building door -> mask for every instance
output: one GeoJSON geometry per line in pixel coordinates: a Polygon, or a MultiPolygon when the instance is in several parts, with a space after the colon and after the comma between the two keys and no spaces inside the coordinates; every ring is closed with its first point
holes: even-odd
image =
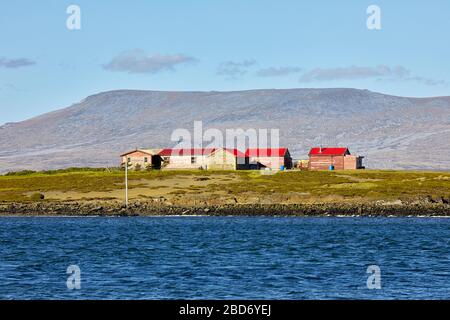
{"type": "Polygon", "coordinates": [[[154,169],[161,169],[161,164],[162,160],[160,156],[158,155],[154,155],[151,157],[152,167],[154,169]]]}

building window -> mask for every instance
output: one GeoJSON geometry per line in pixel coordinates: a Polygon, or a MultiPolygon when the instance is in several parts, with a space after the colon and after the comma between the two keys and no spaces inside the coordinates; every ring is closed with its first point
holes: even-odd
{"type": "Polygon", "coordinates": [[[147,163],[148,162],[148,158],[146,157],[144,157],[144,163],[147,163]]]}
{"type": "Polygon", "coordinates": [[[197,162],[196,159],[197,161],[196,157],[191,157],[191,164],[195,164],[197,162]]]}
{"type": "Polygon", "coordinates": [[[127,159],[127,162],[131,162],[131,158],[129,156],[127,159]]]}

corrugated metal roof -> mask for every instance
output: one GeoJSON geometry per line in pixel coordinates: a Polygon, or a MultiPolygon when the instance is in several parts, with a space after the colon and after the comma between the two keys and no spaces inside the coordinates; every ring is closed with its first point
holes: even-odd
{"type": "Polygon", "coordinates": [[[237,149],[229,148],[219,148],[214,151],[215,152],[216,152],[223,149],[224,150],[232,154],[237,157],[245,157],[245,154],[237,149]]]}
{"type": "Polygon", "coordinates": [[[141,152],[146,154],[151,155],[157,154],[157,152],[152,152],[152,149],[137,149],[130,151],[120,155],[121,157],[124,156],[131,154],[135,152],[141,152]]]}
{"type": "Polygon", "coordinates": [[[158,155],[163,156],[185,156],[204,155],[208,155],[212,154],[212,153],[222,149],[232,154],[237,157],[245,157],[246,155],[242,152],[237,149],[229,148],[202,148],[180,149],[174,149],[168,148],[166,149],[162,149],[158,154],[158,155]]]}
{"type": "Polygon", "coordinates": [[[250,148],[246,150],[245,155],[249,157],[259,157],[257,156],[266,157],[284,157],[288,150],[287,148],[250,148]]]}
{"type": "Polygon", "coordinates": [[[323,148],[319,147],[315,147],[310,149],[309,155],[341,155],[350,154],[348,148],[342,147],[337,147],[327,148],[329,147],[323,148]]]}
{"type": "Polygon", "coordinates": [[[165,149],[162,149],[158,154],[161,156],[185,156],[204,155],[208,155],[214,152],[215,148],[200,148],[180,149],[176,149],[169,148],[165,149]]]}
{"type": "Polygon", "coordinates": [[[154,155],[159,154],[159,152],[163,149],[159,148],[155,148],[151,149],[140,149],[142,150],[149,153],[154,154],[154,155]]]}

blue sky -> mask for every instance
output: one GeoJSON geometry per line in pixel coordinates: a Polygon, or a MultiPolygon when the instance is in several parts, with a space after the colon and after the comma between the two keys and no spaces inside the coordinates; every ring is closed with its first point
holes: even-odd
{"type": "Polygon", "coordinates": [[[0,10],[0,33],[2,46],[0,52],[0,123],[18,121],[70,105],[90,95],[103,91],[119,89],[174,90],[241,90],[262,88],[341,87],[362,88],[395,95],[422,97],[427,96],[450,95],[450,17],[450,0],[419,1],[368,1],[362,0],[330,1],[198,0],[189,1],[113,0],[68,1],[56,0],[28,1],[16,0],[2,3],[0,10]],[[374,4],[381,8],[381,30],[370,30],[366,27],[367,7],[374,4]],[[67,30],[67,6],[77,4],[81,10],[81,30],[67,30]]]}

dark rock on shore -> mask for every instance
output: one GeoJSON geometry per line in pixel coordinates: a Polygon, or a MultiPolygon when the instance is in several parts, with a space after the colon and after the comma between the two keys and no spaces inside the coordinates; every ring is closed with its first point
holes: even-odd
{"type": "Polygon", "coordinates": [[[0,215],[6,216],[10,215],[29,216],[120,216],[195,215],[222,216],[230,215],[261,216],[378,216],[382,217],[393,216],[450,216],[450,205],[443,201],[409,203],[395,202],[384,202],[360,204],[338,203],[292,204],[238,204],[199,206],[180,206],[149,202],[139,202],[131,203],[127,208],[123,203],[115,202],[54,202],[40,201],[42,202],[18,203],[0,203],[0,215]]]}

